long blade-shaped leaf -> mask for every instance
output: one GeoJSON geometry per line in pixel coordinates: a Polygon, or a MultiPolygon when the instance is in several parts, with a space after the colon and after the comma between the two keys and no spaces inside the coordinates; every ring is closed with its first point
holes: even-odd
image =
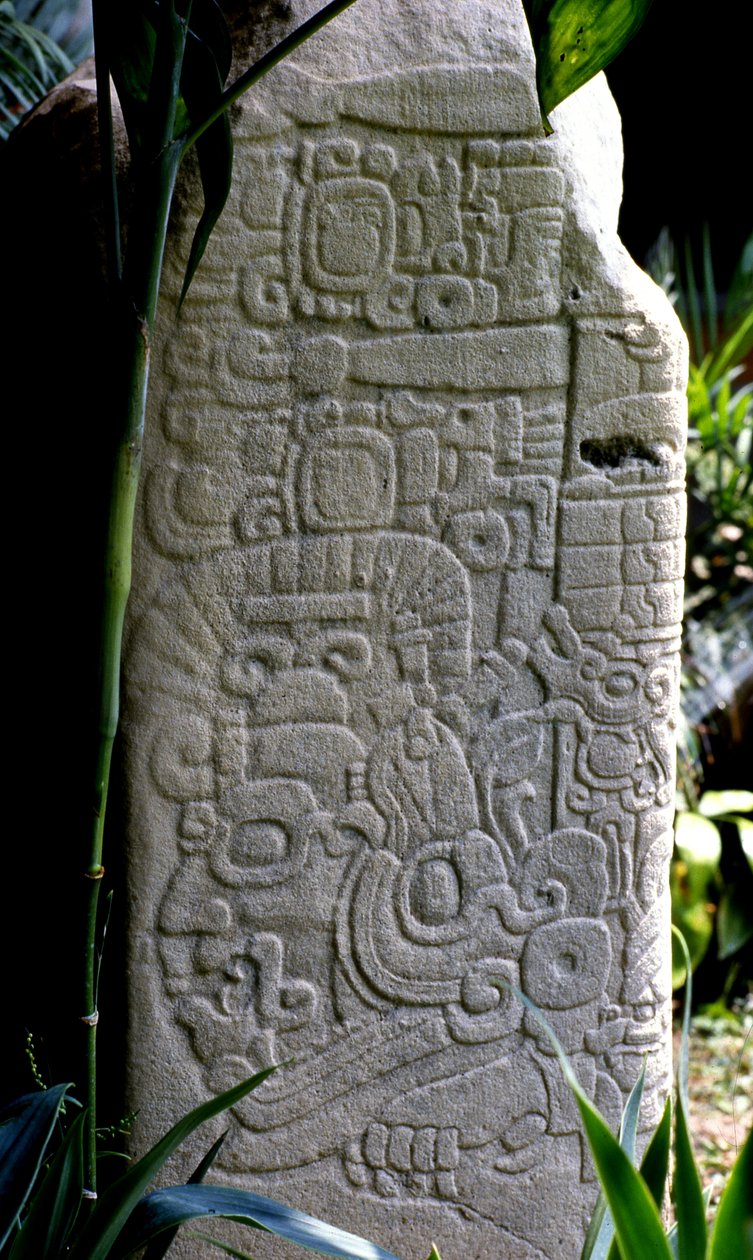
{"type": "MultiPolygon", "coordinates": [[[[182,304],[205,250],[211,234],[225,206],[232,182],[233,145],[229,120],[225,112],[197,141],[196,146],[204,203],[204,209],[194,234],[180,297],[182,304]]],[[[229,60],[221,45],[219,51],[220,61],[213,45],[199,38],[192,28],[187,39],[182,81],[182,89],[190,119],[197,119],[207,113],[221,98],[229,60]]]]}
{"type": "Polygon", "coordinates": [[[678,1097],[675,1126],[675,1166],[672,1187],[672,1197],[676,1213],[678,1252],[679,1260],[704,1260],[707,1234],[702,1186],[693,1155],[685,1107],[678,1097]]]}
{"type": "Polygon", "coordinates": [[[672,1115],[672,1105],[671,1098],[667,1098],[661,1118],[642,1159],[640,1167],[640,1173],[648,1188],[658,1208],[661,1209],[664,1198],[669,1167],[669,1157],[671,1141],[672,1115]]]}
{"type": "Polygon", "coordinates": [[[149,0],[136,0],[132,3],[112,5],[103,0],[96,0],[96,6],[101,12],[97,17],[98,56],[105,54],[121,106],[132,155],[137,156],[143,146],[148,123],[147,108],[156,48],[156,5],[149,0]]]}
{"type": "Polygon", "coordinates": [[[31,1208],[11,1249],[9,1260],[56,1260],[65,1253],[67,1241],[80,1207],[83,1182],[83,1127],[86,1114],[82,1112],[71,1123],[38,1191],[34,1196],[31,1208]]]}
{"type": "MultiPolygon", "coordinates": [[[[214,1162],[227,1136],[227,1130],[214,1142],[188,1180],[188,1184],[200,1184],[214,1162]]],[[[142,1260],[162,1260],[178,1233],[178,1227],[165,1231],[149,1245],[142,1260]]]]}
{"type": "Polygon", "coordinates": [[[615,1223],[615,1233],[624,1260],[670,1260],[671,1254],[656,1205],[645,1183],[611,1133],[608,1126],[580,1089],[575,1095],[599,1179],[606,1196],[609,1208],[615,1223]]]}
{"type": "Polygon", "coordinates": [[[343,1260],[396,1260],[393,1255],[378,1246],[296,1210],[254,1193],[232,1187],[199,1185],[174,1186],[158,1190],[141,1201],[134,1212],[116,1252],[117,1260],[123,1260],[161,1231],[188,1221],[209,1217],[228,1219],[269,1232],[296,1244],[325,1255],[343,1260]]]}
{"type": "Polygon", "coordinates": [[[688,1109],[688,1059],[690,1020],[692,997],[692,968],[689,950],[684,937],[678,928],[673,924],[671,929],[673,938],[677,941],[683,957],[685,968],[685,985],[679,1059],[677,1076],[678,1104],[683,1106],[687,1115],[688,1109]]]}
{"type": "Polygon", "coordinates": [[[5,1168],[0,1196],[0,1247],[5,1243],[23,1208],[35,1180],[66,1093],[72,1086],[66,1084],[53,1087],[45,1091],[20,1097],[0,1112],[0,1163],[5,1168]]]}
{"type": "MultiPolygon", "coordinates": [[[[614,1232],[614,1223],[607,1209],[606,1198],[602,1190],[599,1197],[586,1237],[580,1260],[605,1260],[609,1253],[614,1232]]],[[[645,1082],[645,1063],[631,1091],[624,1108],[620,1126],[619,1142],[631,1160],[635,1159],[635,1147],[640,1110],[645,1082]]]]}
{"type": "MultiPolygon", "coordinates": [[[[663,1204],[668,1173],[672,1125],[672,1099],[668,1096],[661,1118],[645,1152],[640,1167],[640,1174],[660,1212],[663,1204]]],[[[608,1260],[621,1260],[621,1255],[616,1238],[613,1236],[608,1255],[608,1260]]],[[[672,1246],[671,1234],[667,1239],[672,1246]]]]}
{"type": "Polygon", "coordinates": [[[615,1230],[623,1260],[673,1260],[656,1205],[648,1188],[602,1117],[583,1091],[555,1034],[536,1006],[521,992],[513,990],[542,1027],[554,1049],[579,1111],[598,1177],[615,1224],[615,1230]]]}
{"type": "Polygon", "coordinates": [[[676,1236],[678,1260],[703,1260],[706,1249],[706,1224],[701,1183],[693,1156],[687,1121],[688,1109],[688,1053],[690,1018],[692,995],[692,976],[690,954],[682,933],[673,926],[672,931],[680,946],[684,959],[686,975],[678,1075],[677,1103],[675,1127],[675,1169],[672,1187],[672,1196],[675,1207],[677,1227],[676,1236]]]}
{"type": "Polygon", "coordinates": [[[622,50],[640,28],[652,0],[523,0],[530,25],[536,59],[536,75],[539,98],[545,130],[552,132],[547,116],[557,105],[608,65],[622,50]]]}
{"type": "Polygon", "coordinates": [[[753,1256],[753,1128],[738,1157],[722,1195],[714,1222],[708,1260],[738,1260],[742,1257],[753,1256]]]}
{"type": "Polygon", "coordinates": [[[260,1085],[276,1068],[270,1067],[261,1071],[241,1084],[196,1108],[183,1118],[141,1159],[129,1168],[101,1197],[89,1221],[72,1249],[68,1260],[106,1260],[114,1243],[135,1206],[158,1171],[184,1140],[203,1123],[218,1114],[233,1107],[245,1096],[260,1085]]]}
{"type": "Polygon", "coordinates": [[[194,233],[179,301],[182,305],[206,249],[211,234],[225,206],[231,188],[233,152],[232,136],[227,116],[223,115],[199,139],[196,144],[204,203],[204,208],[194,233]]]}

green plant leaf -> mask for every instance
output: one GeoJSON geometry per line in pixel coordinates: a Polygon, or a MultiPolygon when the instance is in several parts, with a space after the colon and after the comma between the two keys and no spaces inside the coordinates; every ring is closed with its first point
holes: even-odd
{"type": "MultiPolygon", "coordinates": [[[[223,1146],[224,1141],[229,1131],[225,1129],[224,1133],[211,1145],[208,1151],[196,1166],[188,1181],[189,1186],[197,1186],[204,1180],[223,1146]]],[[[166,1255],[178,1235],[178,1225],[172,1230],[166,1230],[149,1245],[144,1253],[142,1260],[162,1260],[162,1256],[166,1255]]]]}
{"type": "MultiPolygon", "coordinates": [[[[718,818],[726,815],[743,814],[753,812],[753,792],[742,790],[730,790],[721,792],[711,791],[703,792],[697,811],[706,818],[718,818]]],[[[750,315],[753,319],[753,311],[750,315]]]]}
{"type": "MultiPolygon", "coordinates": [[[[213,230],[225,206],[232,182],[233,145],[228,113],[224,113],[197,139],[196,146],[204,204],[204,209],[195,230],[180,296],[179,305],[184,300],[213,230]]],[[[220,12],[219,19],[208,22],[210,38],[204,40],[194,29],[193,21],[187,40],[181,84],[189,119],[193,122],[208,113],[221,99],[225,79],[229,68],[231,53],[224,20],[220,12]],[[225,31],[226,45],[220,34],[221,29],[225,31]]],[[[215,6],[207,4],[207,15],[214,15],[215,6]]]]}
{"type": "Polygon", "coordinates": [[[716,917],[718,944],[718,957],[722,960],[729,958],[746,945],[753,936],[753,911],[748,894],[749,890],[741,888],[736,882],[722,892],[716,917]]]}
{"type": "Polygon", "coordinates": [[[190,18],[190,29],[192,36],[206,46],[211,53],[223,85],[230,71],[232,60],[232,44],[227,24],[222,10],[216,0],[193,0],[190,18]]]}
{"type": "Polygon", "coordinates": [[[691,960],[687,945],[681,931],[673,924],[671,928],[672,939],[677,942],[682,953],[685,969],[685,987],[681,1031],[680,1049],[677,1074],[677,1097],[678,1107],[682,1105],[687,1115],[688,1107],[688,1061],[690,1018],[692,999],[692,973],[691,960]]]}
{"type": "MultiPolygon", "coordinates": [[[[602,1189],[590,1222],[580,1260],[604,1260],[609,1255],[614,1234],[614,1223],[608,1211],[606,1198],[602,1189]]],[[[637,1130],[645,1082],[645,1062],[624,1106],[620,1126],[619,1141],[629,1158],[634,1161],[637,1130]]]]}
{"type": "Polygon", "coordinates": [[[616,1238],[624,1260],[668,1260],[671,1254],[655,1202],[645,1183],[611,1133],[608,1126],[582,1090],[574,1092],[599,1179],[615,1224],[616,1238]]]}
{"type": "Polygon", "coordinates": [[[614,1221],[616,1237],[623,1260],[672,1260],[671,1253],[652,1194],[602,1117],[582,1089],[554,1032],[537,1007],[524,994],[506,985],[516,994],[544,1030],[556,1054],[579,1111],[598,1177],[614,1221]]]}
{"type": "Polygon", "coordinates": [[[65,1253],[66,1242],[73,1227],[80,1206],[83,1183],[83,1128],[85,1115],[82,1111],[71,1123],[38,1191],[33,1196],[31,1206],[23,1225],[11,1248],[9,1260],[56,1260],[65,1253]]]}
{"type": "Polygon", "coordinates": [[[208,1217],[229,1219],[273,1234],[310,1250],[343,1260],[396,1260],[392,1254],[369,1242],[277,1202],[244,1190],[226,1186],[184,1185],[157,1190],[139,1203],[114,1253],[118,1260],[123,1260],[160,1232],[185,1222],[208,1217]]]}
{"type": "MultiPolygon", "coordinates": [[[[660,1213],[663,1203],[668,1173],[671,1138],[672,1104],[671,1097],[668,1097],[660,1120],[650,1141],[640,1165],[640,1175],[646,1184],[660,1213]]],[[[622,1260],[617,1240],[613,1236],[608,1254],[608,1260],[622,1260]]]]}
{"type": "Polygon", "coordinates": [[[741,1257],[753,1256],[753,1130],[751,1130],[731,1172],[720,1201],[713,1227],[708,1260],[741,1260],[741,1257]]]}
{"type": "Polygon", "coordinates": [[[232,1089],[200,1105],[185,1116],[143,1157],[118,1178],[100,1198],[89,1220],[71,1250],[68,1260],[106,1260],[114,1243],[137,1203],[161,1167],[183,1141],[199,1126],[216,1115],[231,1108],[260,1085],[276,1069],[271,1067],[261,1071],[232,1089]]]}
{"type": "Polygon", "coordinates": [[[539,99],[545,130],[551,132],[548,114],[560,103],[609,64],[618,55],[640,27],[650,6],[651,0],[523,0],[530,27],[536,59],[536,76],[539,99]]]}
{"type": "Polygon", "coordinates": [[[678,1098],[675,1125],[675,1165],[672,1186],[672,1195],[677,1225],[677,1252],[679,1260],[704,1260],[706,1249],[706,1223],[701,1182],[693,1155],[685,1108],[682,1099],[678,1098]]]}
{"type": "MultiPolygon", "coordinates": [[[[137,157],[143,146],[148,124],[148,100],[156,50],[155,5],[149,0],[135,0],[132,4],[123,3],[111,4],[97,0],[98,6],[101,10],[102,36],[105,42],[104,52],[120,103],[132,154],[137,157]]],[[[97,57],[101,56],[103,51],[98,47],[97,57]]]]}
{"type": "Polygon", "coordinates": [[[182,305],[205,251],[212,232],[225,206],[231,188],[233,152],[232,135],[227,115],[223,115],[197,140],[196,145],[204,203],[204,208],[193,237],[178,305],[182,305]]]}
{"type": "Polygon", "coordinates": [[[4,1244],[16,1223],[34,1184],[58,1116],[70,1084],[62,1084],[44,1091],[19,1097],[0,1112],[0,1163],[4,1170],[0,1202],[0,1247],[4,1244]]]}
{"type": "Polygon", "coordinates": [[[753,309],[753,232],[748,238],[745,244],[739,261],[729,287],[725,309],[725,324],[732,326],[736,324],[742,314],[753,309]]]}
{"type": "Polygon", "coordinates": [[[675,825],[675,842],[684,860],[690,863],[701,864],[713,872],[718,864],[722,849],[720,833],[710,818],[700,812],[683,811],[677,814],[675,825]]]}
{"type": "MultiPolygon", "coordinates": [[[[214,1162],[225,1140],[228,1131],[226,1130],[212,1145],[189,1178],[187,1184],[200,1184],[214,1162]]],[[[174,1229],[165,1231],[149,1245],[142,1260],[162,1260],[178,1233],[178,1227],[174,1229]]]]}
{"type": "Polygon", "coordinates": [[[668,1096],[660,1120],[641,1161],[640,1172],[657,1206],[661,1210],[664,1198],[669,1167],[672,1121],[672,1101],[668,1096]]]}

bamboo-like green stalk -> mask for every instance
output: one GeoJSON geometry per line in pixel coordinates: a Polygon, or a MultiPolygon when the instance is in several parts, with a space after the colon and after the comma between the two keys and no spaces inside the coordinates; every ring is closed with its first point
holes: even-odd
{"type": "MultiPolygon", "coordinates": [[[[111,313],[116,364],[115,381],[121,412],[114,462],[105,547],[99,666],[99,714],[93,800],[93,820],[86,876],[84,993],[86,1126],[84,1145],[87,1198],[96,1195],[97,1020],[96,1001],[96,929],[103,854],[104,830],[113,748],[119,721],[120,673],[124,619],[131,585],[133,524],[140,473],[151,347],[170,209],[181,153],[171,143],[175,119],[187,25],[171,3],[160,6],[162,16],[149,101],[153,121],[152,160],[138,174],[124,273],[114,278],[115,308],[111,313]]],[[[113,190],[111,149],[111,167],[105,176],[113,190]]],[[[111,260],[117,257],[117,250],[110,249],[111,260]]]]}
{"type": "Polygon", "coordinates": [[[109,93],[109,71],[104,0],[94,0],[98,96],[113,346],[117,431],[105,547],[99,666],[99,711],[93,797],[93,821],[86,867],[85,930],[83,994],[85,1037],[84,1068],[86,1115],[84,1142],[84,1197],[96,1198],[97,1030],[96,991],[97,916],[103,868],[104,829],[114,743],[119,723],[119,700],[123,627],[131,583],[133,527],[140,472],[151,350],[169,217],[178,169],[186,151],[236,99],[281,60],[355,0],[334,0],[273,48],[223,93],[216,108],[180,137],[173,137],[191,2],[178,14],[175,0],[163,0],[159,7],[160,20],[147,111],[151,126],[146,155],[138,162],[125,258],[121,267],[119,214],[109,93]]]}

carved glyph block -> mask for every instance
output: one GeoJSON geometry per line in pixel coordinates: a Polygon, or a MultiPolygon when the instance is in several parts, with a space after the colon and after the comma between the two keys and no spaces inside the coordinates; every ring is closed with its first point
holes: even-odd
{"type": "MultiPolygon", "coordinates": [[[[585,90],[556,114],[557,135],[541,138],[529,46],[516,2],[360,3],[263,82],[236,118],[236,179],[230,203],[179,320],[164,309],[140,521],[139,572],[127,663],[132,915],[132,1088],[145,1142],[190,1104],[276,1061],[289,1064],[239,1107],[220,1161],[223,1175],[330,1218],[415,1260],[436,1240],[444,1253],[519,1260],[576,1256],[596,1186],[574,1108],[546,1040],[501,982],[519,986],[548,1016],[590,1094],[614,1124],[646,1055],[650,1082],[646,1123],[656,1117],[667,1081],[670,996],[666,875],[673,796],[673,733],[682,568],[683,351],[670,310],[616,242],[619,146],[614,108],[602,83],[585,90]]],[[[179,247],[165,286],[177,290],[179,247]]]]}

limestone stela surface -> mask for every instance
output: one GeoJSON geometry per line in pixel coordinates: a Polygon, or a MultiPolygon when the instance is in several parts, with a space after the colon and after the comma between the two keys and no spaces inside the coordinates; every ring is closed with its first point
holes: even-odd
{"type": "MultiPolygon", "coordinates": [[[[649,1084],[645,1125],[657,1118],[667,1080],[670,993],[665,865],[672,845],[673,731],[682,571],[683,355],[671,312],[615,240],[617,123],[605,87],[590,87],[556,115],[557,135],[541,136],[529,44],[516,3],[359,4],[265,80],[235,119],[236,179],[230,204],[178,321],[165,301],[140,526],[138,589],[127,660],[132,916],[132,1090],[149,1137],[191,1104],[271,1063],[291,1062],[238,1107],[220,1162],[222,1174],[336,1221],[416,1260],[435,1239],[445,1253],[517,1259],[577,1255],[596,1184],[573,1104],[544,1037],[501,981],[523,989],[555,1028],[583,1084],[614,1125],[646,1056],[649,1084]]],[[[167,293],[176,292],[185,236],[168,266],[167,293]]]]}

